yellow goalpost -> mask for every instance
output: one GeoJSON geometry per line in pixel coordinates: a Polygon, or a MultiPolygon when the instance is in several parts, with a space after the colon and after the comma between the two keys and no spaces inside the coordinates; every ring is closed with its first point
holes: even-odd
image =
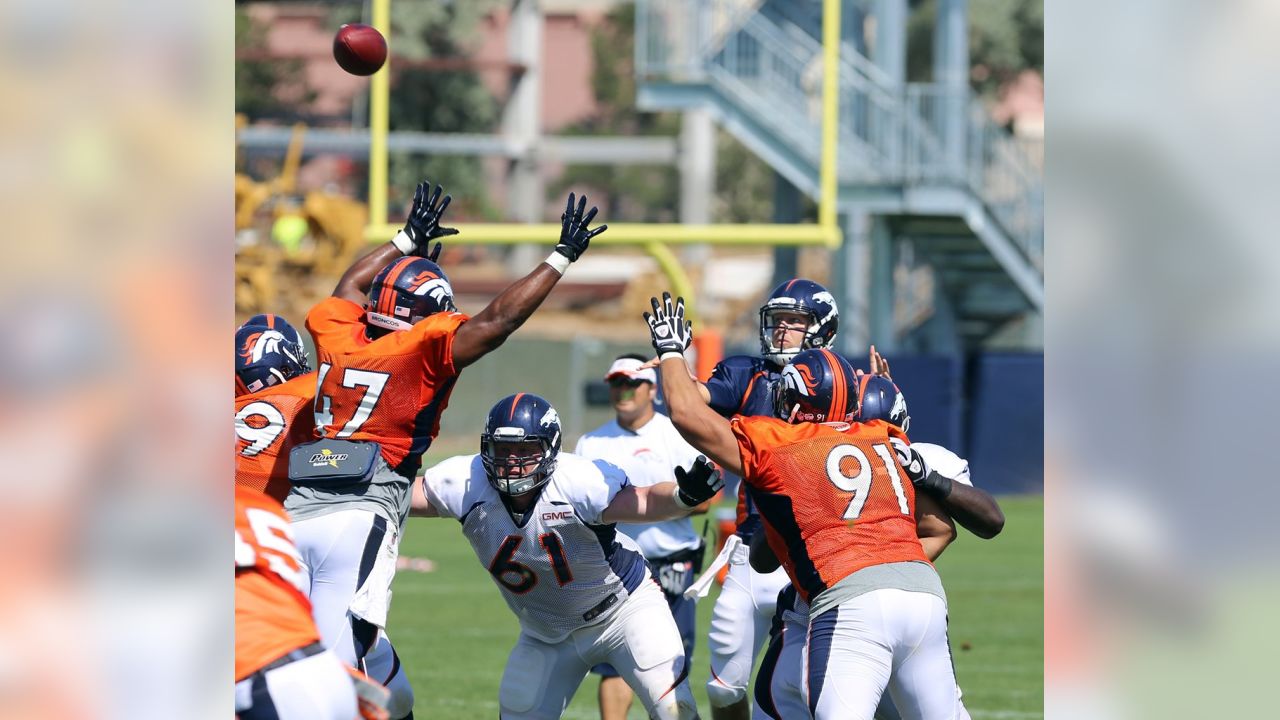
{"type": "MultiPolygon", "coordinates": [[[[684,295],[691,320],[696,320],[696,296],[686,273],[669,246],[683,244],[796,246],[815,245],[838,248],[843,240],[836,214],[837,171],[838,79],[840,24],[840,0],[823,0],[823,69],[820,189],[817,224],[743,224],[609,223],[609,230],[592,242],[601,245],[637,246],[646,250],[658,263],[670,281],[673,294],[684,295]]],[[[393,237],[400,227],[387,223],[387,140],[389,120],[390,71],[386,65],[371,77],[370,94],[369,224],[364,231],[369,242],[384,242],[393,237]]],[[[458,223],[460,234],[449,239],[450,244],[554,244],[559,239],[559,224],[458,223]]],[[[371,24],[390,39],[390,0],[373,0],[371,24]]]]}

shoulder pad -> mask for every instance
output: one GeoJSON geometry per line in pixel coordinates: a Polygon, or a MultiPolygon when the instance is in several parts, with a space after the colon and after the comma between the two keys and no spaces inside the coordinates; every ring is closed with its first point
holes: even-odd
{"type": "Polygon", "coordinates": [[[733,371],[738,370],[744,370],[753,372],[764,367],[765,361],[761,358],[744,355],[735,355],[723,359],[716,365],[715,370],[733,371]]]}
{"type": "Polygon", "coordinates": [[[481,477],[485,477],[483,467],[479,460],[480,455],[458,455],[447,458],[426,469],[425,473],[442,480],[466,480],[478,470],[481,477]]]}

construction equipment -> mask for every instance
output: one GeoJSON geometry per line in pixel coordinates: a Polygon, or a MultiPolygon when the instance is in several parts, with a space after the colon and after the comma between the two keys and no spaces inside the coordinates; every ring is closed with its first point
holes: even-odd
{"type": "MultiPolygon", "coordinates": [[[[290,140],[278,175],[262,181],[255,180],[246,173],[238,172],[235,177],[236,281],[236,308],[239,315],[268,311],[282,311],[276,285],[287,279],[291,288],[306,286],[312,277],[331,277],[341,273],[366,243],[364,231],[369,215],[366,204],[345,196],[323,191],[309,191],[300,199],[297,194],[297,180],[307,128],[302,122],[292,127],[290,140]]],[[[247,126],[247,119],[242,115],[236,115],[237,132],[247,126]]]]}

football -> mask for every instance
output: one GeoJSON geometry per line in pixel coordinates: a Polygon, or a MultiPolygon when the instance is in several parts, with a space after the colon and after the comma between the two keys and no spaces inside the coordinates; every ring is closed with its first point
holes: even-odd
{"type": "Polygon", "coordinates": [[[378,71],[386,61],[388,50],[386,40],[378,30],[369,25],[354,23],[342,25],[334,37],[333,52],[336,61],[343,70],[354,75],[363,76],[371,75],[378,71]]]}

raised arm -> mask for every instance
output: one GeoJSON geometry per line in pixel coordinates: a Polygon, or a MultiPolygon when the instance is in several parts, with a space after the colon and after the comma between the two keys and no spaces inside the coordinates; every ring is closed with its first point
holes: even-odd
{"type": "Polygon", "coordinates": [[[674,307],[669,293],[664,293],[662,304],[655,298],[651,300],[654,313],[645,313],[644,317],[650,328],[651,340],[659,357],[663,392],[669,408],[671,421],[688,443],[706,455],[726,471],[741,475],[742,469],[737,440],[728,421],[709,407],[703,397],[695,380],[691,377],[683,354],[691,342],[691,325],[685,320],[683,298],[677,298],[674,307]]]}
{"type": "Polygon", "coordinates": [[[333,296],[342,298],[360,305],[364,304],[373,280],[379,271],[392,261],[402,256],[413,255],[428,258],[434,262],[441,252],[442,243],[437,242],[432,249],[431,240],[458,233],[458,229],[440,226],[440,221],[451,200],[451,196],[446,195],[441,199],[442,187],[437,185],[432,195],[430,181],[425,181],[417,186],[413,205],[404,228],[390,241],[355,261],[343,274],[333,292],[333,296]]]}
{"type": "MultiPolygon", "coordinates": [[[[705,403],[710,405],[712,400],[711,393],[707,385],[697,380],[693,372],[692,368],[689,368],[689,374],[697,386],[700,395],[705,403]]],[[[640,369],[654,368],[658,368],[660,364],[660,358],[655,357],[640,366],[640,369]]]]}
{"type": "Polygon", "coordinates": [[[529,318],[545,299],[566,270],[588,247],[590,240],[607,229],[607,224],[593,229],[587,228],[599,210],[594,207],[584,213],[588,199],[584,195],[575,208],[575,195],[570,192],[565,212],[562,216],[562,231],[559,243],[548,259],[523,278],[512,284],[479,313],[458,328],[452,345],[453,365],[458,369],[468,366],[498,347],[529,318]]]}

